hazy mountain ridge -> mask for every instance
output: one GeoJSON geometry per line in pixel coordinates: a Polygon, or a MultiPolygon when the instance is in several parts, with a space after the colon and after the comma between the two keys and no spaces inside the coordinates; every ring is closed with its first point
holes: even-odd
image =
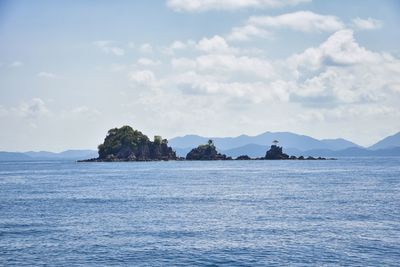
{"type": "Polygon", "coordinates": [[[400,147],[400,132],[399,132],[395,134],[387,137],[381,140],[373,145],[369,147],[369,149],[374,150],[391,148],[396,147],[400,147]]]}
{"type": "Polygon", "coordinates": [[[33,160],[33,158],[23,153],[17,152],[12,152],[0,151],[0,161],[16,161],[33,160]]]}
{"type": "Polygon", "coordinates": [[[75,160],[88,158],[97,157],[98,155],[97,151],[93,150],[68,150],[58,153],[54,152],[42,151],[34,152],[36,151],[20,152],[10,152],[0,151],[0,161],[15,160],[23,161],[24,160],[60,160],[64,159],[75,160]]]}

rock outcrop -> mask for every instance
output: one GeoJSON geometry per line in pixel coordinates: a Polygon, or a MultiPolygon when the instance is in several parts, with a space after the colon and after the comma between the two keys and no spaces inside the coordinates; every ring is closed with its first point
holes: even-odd
{"type": "Polygon", "coordinates": [[[295,156],[290,156],[284,153],[283,152],[282,147],[281,147],[277,145],[278,141],[274,141],[274,143],[266,153],[265,157],[260,159],[271,160],[326,160],[326,158],[321,157],[315,158],[310,156],[306,158],[303,156],[299,156],[298,158],[295,156]]]}
{"type": "Polygon", "coordinates": [[[289,159],[289,155],[286,154],[282,152],[282,147],[278,146],[274,144],[275,145],[271,145],[270,149],[266,152],[265,159],[270,160],[282,160],[289,159]]]}
{"type": "Polygon", "coordinates": [[[109,130],[103,144],[99,145],[98,148],[99,157],[94,159],[84,160],[82,161],[104,161],[108,162],[119,161],[146,161],[169,160],[176,160],[177,158],[176,153],[168,145],[168,141],[158,136],[154,136],[154,141],[150,141],[148,137],[139,131],[133,129],[129,126],[124,126],[122,127],[109,130]]]}
{"type": "Polygon", "coordinates": [[[198,147],[191,150],[186,156],[186,160],[229,160],[233,159],[231,157],[227,157],[225,154],[221,154],[217,152],[216,148],[212,140],[208,140],[208,144],[198,146],[198,147]]]}
{"type": "Polygon", "coordinates": [[[235,160],[251,160],[251,158],[247,155],[240,155],[242,156],[238,156],[235,160]]]}

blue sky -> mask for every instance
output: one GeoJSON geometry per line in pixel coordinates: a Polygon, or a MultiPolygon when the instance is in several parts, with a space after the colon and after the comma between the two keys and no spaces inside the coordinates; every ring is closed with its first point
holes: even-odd
{"type": "Polygon", "coordinates": [[[2,128],[0,135],[0,150],[49,150],[58,151],[71,148],[94,148],[101,142],[108,128],[128,124],[149,135],[160,134],[167,138],[187,134],[214,136],[254,135],[266,131],[290,131],[322,138],[344,137],[362,145],[369,145],[381,138],[400,131],[400,15],[400,2],[394,1],[243,0],[239,1],[220,0],[110,1],[15,1],[0,1],[0,121],[2,128]]]}

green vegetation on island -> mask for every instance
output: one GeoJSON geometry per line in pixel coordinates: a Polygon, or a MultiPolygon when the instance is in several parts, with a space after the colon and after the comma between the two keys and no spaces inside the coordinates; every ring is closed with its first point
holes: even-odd
{"type": "Polygon", "coordinates": [[[177,159],[175,151],[170,147],[168,145],[168,141],[160,136],[155,136],[154,141],[150,141],[148,137],[141,132],[133,129],[129,126],[122,126],[124,127],[110,129],[103,143],[98,146],[99,157],[94,159],[84,160],[85,161],[144,161],[167,160],[175,160],[177,159]]]}

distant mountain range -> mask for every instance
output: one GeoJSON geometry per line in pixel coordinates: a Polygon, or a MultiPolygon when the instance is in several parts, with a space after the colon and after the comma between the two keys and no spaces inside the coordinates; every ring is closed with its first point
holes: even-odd
{"type": "Polygon", "coordinates": [[[22,161],[37,160],[73,160],[86,159],[91,158],[98,157],[97,151],[91,150],[68,150],[58,153],[51,152],[45,151],[35,152],[31,151],[27,152],[4,152],[0,151],[0,161],[13,161],[18,160],[22,161]]]}
{"type": "Polygon", "coordinates": [[[373,145],[368,148],[374,150],[381,149],[385,149],[389,148],[400,147],[400,131],[399,133],[389,136],[385,138],[373,145]]]}
{"type": "Polygon", "coordinates": [[[237,137],[204,137],[196,135],[189,135],[173,138],[169,140],[169,144],[174,148],[179,156],[185,156],[192,148],[205,143],[211,138],[219,150],[229,156],[236,157],[240,155],[247,155],[251,157],[258,157],[265,156],[265,152],[269,147],[273,140],[278,140],[280,145],[283,146],[285,153],[292,155],[340,157],[338,156],[400,156],[400,132],[394,135],[387,137],[370,147],[366,148],[347,140],[341,138],[337,139],[317,139],[304,135],[287,132],[266,132],[255,136],[241,135],[237,137]]]}
{"type": "MultiPolygon", "coordinates": [[[[264,156],[273,140],[278,140],[280,145],[284,147],[284,152],[290,155],[301,156],[299,155],[310,156],[336,157],[389,156],[400,156],[400,132],[385,138],[373,145],[366,148],[358,145],[352,142],[341,138],[337,139],[317,139],[304,135],[287,132],[266,132],[255,136],[241,135],[237,137],[206,137],[195,135],[189,135],[173,138],[169,140],[169,145],[173,147],[178,155],[184,157],[193,148],[201,144],[206,144],[209,139],[213,140],[219,152],[226,154],[227,156],[236,157],[242,155],[247,155],[251,157],[259,157],[264,156]]],[[[31,151],[27,152],[0,152],[0,161],[29,160],[59,160],[63,159],[70,160],[78,160],[98,157],[97,151],[93,150],[69,150],[59,153],[49,152],[45,151],[35,152],[31,151]]]]}

